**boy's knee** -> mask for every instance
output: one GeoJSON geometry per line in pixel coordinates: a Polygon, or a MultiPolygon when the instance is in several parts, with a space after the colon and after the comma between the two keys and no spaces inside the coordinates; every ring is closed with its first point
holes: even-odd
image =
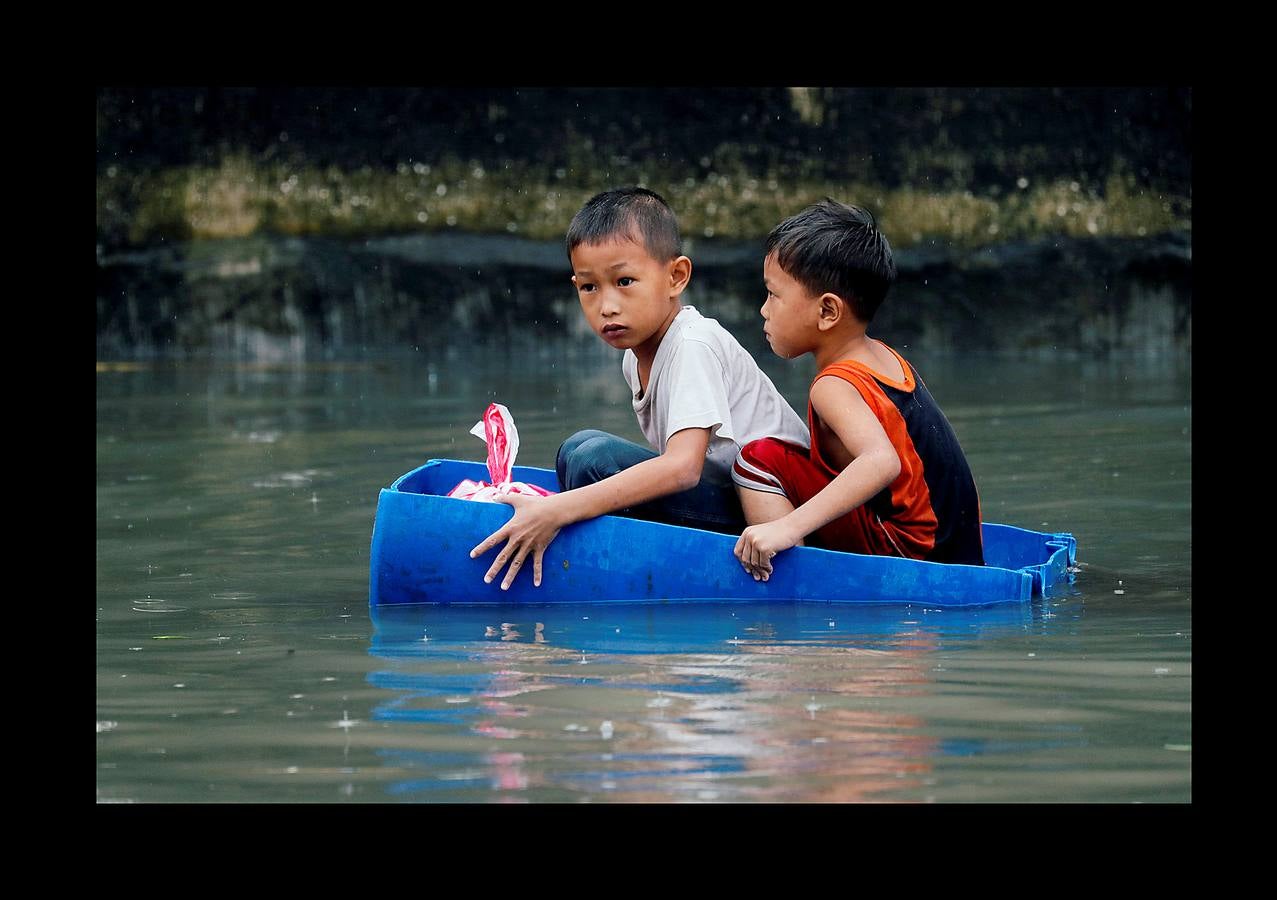
{"type": "Polygon", "coordinates": [[[560,477],[561,485],[564,490],[569,490],[599,481],[619,471],[620,467],[610,449],[618,439],[608,433],[592,429],[587,429],[574,434],[561,444],[556,460],[556,469],[560,477]]]}
{"type": "Polygon", "coordinates": [[[607,433],[596,429],[585,429],[575,433],[565,440],[561,445],[558,451],[558,457],[562,458],[566,455],[570,455],[584,443],[594,438],[602,436],[607,436],[607,433]]]}
{"type": "Polygon", "coordinates": [[[742,452],[748,452],[756,454],[772,452],[785,449],[791,446],[781,439],[773,437],[764,437],[746,443],[742,448],[742,452]]]}
{"type": "Polygon", "coordinates": [[[785,464],[787,460],[797,452],[805,457],[805,453],[802,448],[774,437],[767,437],[748,442],[742,447],[738,454],[738,461],[773,471],[785,464]]]}
{"type": "Polygon", "coordinates": [[[746,443],[738,453],[732,472],[732,479],[737,487],[769,493],[786,494],[779,474],[785,471],[789,458],[797,452],[802,453],[801,448],[776,438],[766,437],[746,443]]]}

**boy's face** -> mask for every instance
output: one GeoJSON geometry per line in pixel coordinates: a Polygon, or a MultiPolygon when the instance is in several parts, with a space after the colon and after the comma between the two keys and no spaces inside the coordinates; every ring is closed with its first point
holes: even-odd
{"type": "Polygon", "coordinates": [[[774,353],[786,359],[795,358],[814,349],[814,338],[818,335],[819,309],[818,298],[810,293],[803,285],[791,277],[779,264],[773,252],[765,258],[763,269],[767,297],[760,312],[765,320],[764,332],[774,353]]]}
{"type": "Polygon", "coordinates": [[[681,307],[678,299],[690,277],[691,262],[683,255],[664,264],[651,256],[642,243],[622,237],[593,245],[581,244],[572,250],[573,281],[585,317],[597,334],[613,348],[653,352],[681,307]]]}

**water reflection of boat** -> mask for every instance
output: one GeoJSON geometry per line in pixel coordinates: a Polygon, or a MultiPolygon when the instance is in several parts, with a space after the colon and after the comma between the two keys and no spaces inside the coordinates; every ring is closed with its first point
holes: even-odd
{"type": "MultiPolygon", "coordinates": [[[[527,604],[739,601],[771,603],[798,600],[845,604],[921,604],[936,608],[983,606],[1049,597],[1071,580],[1077,545],[1070,534],[1038,532],[989,522],[984,525],[985,567],[975,567],[870,556],[799,547],[778,556],[769,582],[756,582],[744,572],[732,554],[735,536],[607,515],[564,528],[546,554],[542,586],[533,587],[530,573],[521,573],[507,592],[482,580],[492,558],[469,559],[469,551],[508,520],[513,511],[506,504],[470,502],[443,496],[462,479],[483,480],[487,470],[482,463],[435,459],[403,475],[380,493],[371,546],[370,604],[374,607],[402,604],[527,604]]],[[[516,466],[512,478],[552,490],[560,489],[554,471],[516,466]]]]}
{"type": "MultiPolygon", "coordinates": [[[[540,606],[385,605],[370,610],[374,628],[369,655],[383,662],[366,676],[380,696],[369,717],[386,728],[387,744],[378,751],[388,771],[387,792],[395,797],[434,800],[566,799],[838,801],[916,797],[925,790],[937,757],[947,751],[925,714],[943,668],[939,651],[1021,632],[1043,621],[1051,604],[1009,604],[941,610],[935,607],[745,602],[703,604],[567,604],[540,606]]],[[[958,750],[977,755],[982,749],[969,741],[958,750]]]]}
{"type": "Polygon", "coordinates": [[[374,630],[370,654],[385,658],[439,657],[447,655],[469,660],[486,643],[542,644],[581,653],[631,654],[721,652],[774,644],[850,644],[867,649],[895,649],[917,632],[968,638],[984,629],[1020,629],[1032,622],[1032,608],[1019,603],[951,610],[925,606],[868,605],[835,607],[791,602],[723,602],[710,604],[567,604],[520,609],[466,606],[381,605],[371,608],[374,630]]]}

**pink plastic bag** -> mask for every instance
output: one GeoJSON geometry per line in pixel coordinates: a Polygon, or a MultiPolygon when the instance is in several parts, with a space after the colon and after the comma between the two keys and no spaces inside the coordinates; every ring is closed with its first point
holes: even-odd
{"type": "Polygon", "coordinates": [[[471,429],[471,433],[487,442],[487,466],[491,482],[486,482],[464,479],[446,495],[454,498],[490,502],[496,502],[497,497],[508,494],[531,494],[546,496],[555,493],[535,485],[510,481],[519,446],[518,432],[509,410],[502,404],[492,403],[486,410],[482,420],[471,429]]]}

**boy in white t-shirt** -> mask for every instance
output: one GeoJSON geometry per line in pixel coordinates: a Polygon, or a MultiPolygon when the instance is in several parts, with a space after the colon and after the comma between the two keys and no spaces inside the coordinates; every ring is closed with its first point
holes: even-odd
{"type": "Polygon", "coordinates": [[[609,513],[738,534],[746,525],[730,473],[740,447],[761,437],[778,437],[808,447],[808,427],[729,332],[678,300],[691,278],[692,262],[682,252],[677,220],[663,197],[643,188],[625,188],[596,194],[574,217],[567,232],[567,249],[583,314],[603,341],[625,352],[622,364],[640,427],[655,451],[600,431],[579,431],[560,446],[556,466],[563,492],[547,497],[511,494],[499,499],[515,507],[515,516],[471,551],[473,558],[506,541],[483,579],[490,583],[509,562],[501,588],[506,590],[529,555],[533,558],[533,584],[540,586],[543,554],[562,526],[609,513]]]}

